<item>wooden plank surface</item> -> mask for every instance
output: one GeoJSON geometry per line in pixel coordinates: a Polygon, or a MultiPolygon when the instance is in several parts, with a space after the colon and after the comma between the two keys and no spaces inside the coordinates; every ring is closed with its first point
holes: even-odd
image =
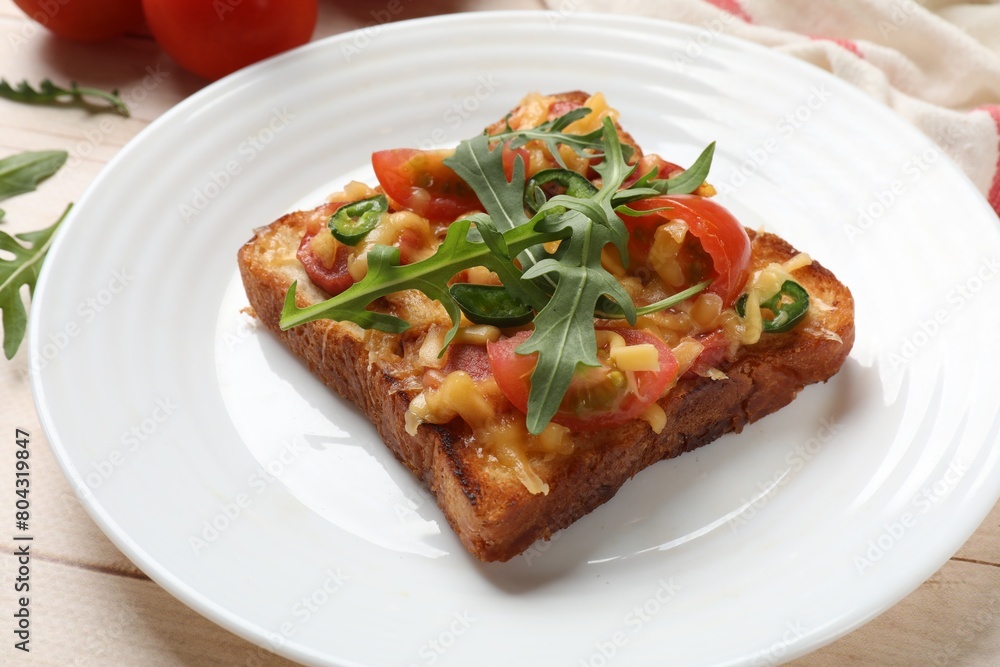
{"type": "MultiPolygon", "coordinates": [[[[0,433],[22,428],[32,432],[33,520],[37,526],[33,572],[33,651],[27,661],[6,642],[0,649],[0,663],[43,665],[285,665],[292,664],[240,639],[193,612],[152,582],[114,547],[85,512],[60,471],[41,430],[28,385],[24,347],[14,360],[0,365],[0,433]]],[[[6,201],[3,229],[10,233],[40,228],[54,222],[67,202],[77,199],[117,151],[154,119],[205,84],[175,67],[145,35],[133,35],[108,44],[83,46],[56,40],[29,25],[10,0],[0,0],[0,75],[9,79],[76,81],[121,90],[132,102],[132,119],[79,111],[26,107],[0,100],[0,157],[23,150],[62,148],[71,153],[69,165],[32,195],[6,201]]],[[[919,589],[873,621],[832,644],[791,663],[799,667],[890,665],[1000,665],[1000,504],[959,552],[919,589]]],[[[365,25],[384,3],[380,0],[348,3],[321,2],[320,37],[365,25]]],[[[442,0],[408,4],[399,18],[493,8],[539,8],[536,0],[442,0]]],[[[11,582],[16,565],[12,557],[0,557],[0,581],[11,582]]],[[[2,438],[0,460],[13,461],[12,441],[2,438]]],[[[3,476],[3,497],[13,497],[10,475],[3,476]]],[[[12,596],[9,591],[3,595],[5,614],[12,596]]]]}

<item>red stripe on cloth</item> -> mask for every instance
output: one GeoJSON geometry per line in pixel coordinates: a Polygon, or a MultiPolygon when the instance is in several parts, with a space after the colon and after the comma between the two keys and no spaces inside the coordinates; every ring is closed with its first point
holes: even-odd
{"type": "Polygon", "coordinates": [[[836,44],[858,57],[863,59],[864,55],[855,41],[843,38],[833,38],[817,36],[810,36],[811,39],[818,41],[828,41],[836,44]]]}
{"type": "Polygon", "coordinates": [[[1000,215],[1000,105],[986,105],[979,108],[989,114],[993,120],[996,126],[998,135],[998,158],[991,186],[987,198],[989,203],[994,210],[1000,215]]]}
{"type": "Polygon", "coordinates": [[[710,4],[739,18],[748,23],[753,23],[753,21],[749,14],[745,11],[738,0],[705,0],[710,4]]]}

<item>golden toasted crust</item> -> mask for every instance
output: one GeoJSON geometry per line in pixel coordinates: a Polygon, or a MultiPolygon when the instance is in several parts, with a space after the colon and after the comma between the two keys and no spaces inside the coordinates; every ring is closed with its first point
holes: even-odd
{"type": "MultiPolygon", "coordinates": [[[[853,299],[847,288],[817,262],[794,273],[813,298],[829,306],[811,313],[809,323],[788,333],[765,335],[758,344],[741,348],[733,359],[720,366],[729,379],[719,380],[686,375],[660,403],[667,415],[667,425],[658,436],[642,419],[600,432],[574,434],[575,452],[540,464],[538,474],[549,484],[549,494],[532,495],[514,475],[478,451],[467,426],[458,418],[445,425],[421,425],[415,437],[406,433],[403,419],[411,398],[410,390],[378,362],[370,363],[362,332],[353,325],[321,320],[280,332],[278,322],[285,294],[294,279],[299,281],[298,304],[301,308],[324,297],[291,258],[306,228],[319,212],[300,212],[287,215],[256,234],[237,254],[245,290],[257,315],[325,384],[356,405],[368,416],[392,452],[430,488],[451,525],[469,551],[484,561],[507,561],[539,539],[545,539],[611,498],[628,479],[652,463],[697,448],[785,406],[807,384],[824,381],[839,370],[854,341],[853,299]]],[[[773,234],[752,234],[754,267],[790,259],[797,251],[773,234]]]]}

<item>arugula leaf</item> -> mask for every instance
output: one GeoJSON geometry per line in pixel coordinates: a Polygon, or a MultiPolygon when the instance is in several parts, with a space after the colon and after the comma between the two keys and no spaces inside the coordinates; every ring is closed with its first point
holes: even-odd
{"type": "MultiPolygon", "coordinates": [[[[38,184],[58,171],[69,155],[64,151],[39,151],[37,152],[23,152],[0,160],[0,200],[6,199],[35,190],[38,184]]],[[[0,208],[0,219],[5,214],[0,208]]]]}
{"type": "Polygon", "coordinates": [[[627,189],[615,193],[613,201],[619,212],[628,215],[644,215],[650,212],[637,213],[623,205],[634,201],[660,195],[668,195],[689,194],[698,189],[708,176],[714,155],[715,142],[711,142],[701,153],[692,165],[687,169],[673,177],[666,179],[656,179],[658,169],[655,167],[641,177],[627,189]]]}
{"type": "Polygon", "coordinates": [[[612,197],[632,170],[625,162],[615,128],[610,119],[605,119],[602,126],[606,159],[596,168],[603,178],[602,188],[590,199],[560,195],[552,198],[539,209],[536,226],[542,230],[571,232],[555,254],[525,271],[523,277],[529,279],[550,273],[558,283],[549,302],[536,316],[534,332],[514,351],[520,354],[538,353],[538,361],[532,375],[528,402],[527,425],[531,433],[540,433],[556,413],[578,365],[599,366],[593,318],[598,302],[605,295],[612,298],[623,310],[629,322],[634,325],[636,314],[631,298],[616,278],[601,266],[601,254],[605,245],[614,244],[627,262],[628,230],[612,209],[612,197]],[[545,216],[546,210],[562,206],[567,212],[545,216]]]}
{"type": "MultiPolygon", "coordinates": [[[[442,162],[457,173],[475,192],[486,210],[488,218],[498,231],[505,232],[528,223],[529,219],[524,210],[525,166],[521,157],[515,158],[512,180],[508,181],[503,165],[502,152],[498,144],[490,148],[492,137],[481,135],[461,142],[453,154],[442,162]]],[[[524,284],[522,289],[527,293],[517,293],[519,281],[514,282],[515,291],[507,290],[512,296],[539,309],[547,302],[548,296],[542,289],[530,283],[524,284]]],[[[541,248],[527,248],[517,256],[523,268],[528,268],[538,262],[545,253],[541,248]]],[[[555,281],[549,281],[550,290],[555,288],[555,281]]],[[[502,280],[507,287],[507,276],[501,275],[502,280]]]]}
{"type": "Polygon", "coordinates": [[[56,85],[47,77],[39,85],[38,89],[34,89],[26,80],[14,86],[4,79],[0,79],[0,97],[21,103],[43,105],[81,108],[93,113],[110,112],[116,113],[129,118],[130,112],[126,104],[119,96],[117,89],[110,92],[90,87],[80,87],[73,81],[68,89],[56,85]],[[95,98],[107,104],[95,104],[87,98],[95,98]]]}
{"type": "MultiPolygon", "coordinates": [[[[365,277],[337,296],[305,308],[298,308],[295,300],[296,284],[292,285],[287,294],[279,323],[282,330],[318,319],[329,319],[354,322],[365,328],[372,328],[391,333],[400,333],[409,328],[410,324],[397,317],[367,310],[371,303],[382,296],[409,289],[417,289],[443,304],[452,319],[453,326],[445,340],[446,346],[457,331],[460,319],[460,310],[447,288],[448,281],[459,271],[476,266],[483,266],[505,277],[514,285],[524,283],[509,257],[495,254],[491,248],[501,247],[495,236],[499,235],[487,216],[479,216],[474,219],[461,219],[450,226],[444,240],[432,256],[406,266],[399,264],[398,248],[377,245],[368,253],[368,271],[365,277]],[[491,242],[469,240],[469,231],[473,221],[491,242]]],[[[563,238],[563,231],[537,231],[534,225],[523,225],[502,234],[502,244],[515,254],[525,247],[563,238]]]]}
{"type": "Polygon", "coordinates": [[[490,149],[490,137],[480,135],[469,140],[461,142],[453,154],[443,161],[444,165],[456,172],[474,191],[497,229],[504,232],[522,225],[528,221],[523,204],[525,165],[520,158],[515,160],[511,182],[507,180],[502,163],[502,151],[498,148],[490,149]]]}
{"type": "MultiPolygon", "coordinates": [[[[540,141],[546,146],[553,157],[562,168],[567,168],[558,150],[558,145],[566,145],[580,155],[587,155],[586,151],[591,150],[590,157],[600,156],[604,149],[603,129],[598,129],[583,135],[563,132],[564,129],[572,123],[588,115],[592,110],[587,107],[578,107],[559,117],[532,128],[514,130],[506,122],[506,128],[503,132],[489,136],[489,140],[503,142],[510,139],[510,148],[518,148],[533,140],[540,141]]],[[[625,147],[627,158],[632,154],[631,147],[625,147]]]]}
{"type": "Polygon", "coordinates": [[[43,261],[50,246],[55,232],[71,209],[70,203],[56,223],[45,229],[18,234],[13,237],[0,231],[0,249],[14,255],[13,259],[9,260],[0,259],[0,305],[4,334],[3,348],[7,360],[13,357],[25,335],[27,324],[27,313],[21,293],[22,286],[28,285],[29,295],[33,293],[43,261]]]}
{"type": "Polygon", "coordinates": [[[655,190],[661,194],[688,194],[697,190],[707,177],[710,170],[715,148],[715,143],[713,140],[703,151],[690,167],[676,176],[666,179],[651,179],[646,186],[655,190]]]}

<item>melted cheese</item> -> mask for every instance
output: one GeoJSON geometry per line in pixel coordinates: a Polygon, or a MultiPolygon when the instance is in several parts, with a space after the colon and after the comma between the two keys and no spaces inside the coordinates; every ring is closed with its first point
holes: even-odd
{"type": "Polygon", "coordinates": [[[414,242],[408,247],[410,251],[409,262],[415,262],[433,254],[436,244],[427,219],[409,211],[384,213],[378,224],[352,252],[348,260],[348,270],[354,280],[359,282],[367,273],[368,266],[367,255],[375,245],[393,245],[402,240],[405,234],[412,234],[411,238],[414,242]]]}
{"type": "Polygon", "coordinates": [[[310,240],[311,249],[323,265],[328,269],[332,269],[334,265],[337,251],[340,244],[334,236],[330,233],[318,233],[310,240]]]}
{"type": "Polygon", "coordinates": [[[523,416],[518,413],[500,409],[505,405],[502,395],[493,378],[475,381],[465,371],[455,371],[447,375],[437,389],[426,389],[412,400],[405,416],[406,431],[415,436],[420,423],[444,424],[458,416],[471,427],[475,441],[502,465],[512,471],[531,493],[548,494],[549,485],[537,475],[531,461],[531,452],[566,455],[572,452],[573,447],[569,429],[550,423],[537,437],[528,432],[523,416]]]}
{"type": "Polygon", "coordinates": [[[331,203],[352,202],[378,195],[378,191],[364,183],[357,181],[351,181],[345,187],[343,191],[337,192],[327,196],[327,201],[331,203]]]}

